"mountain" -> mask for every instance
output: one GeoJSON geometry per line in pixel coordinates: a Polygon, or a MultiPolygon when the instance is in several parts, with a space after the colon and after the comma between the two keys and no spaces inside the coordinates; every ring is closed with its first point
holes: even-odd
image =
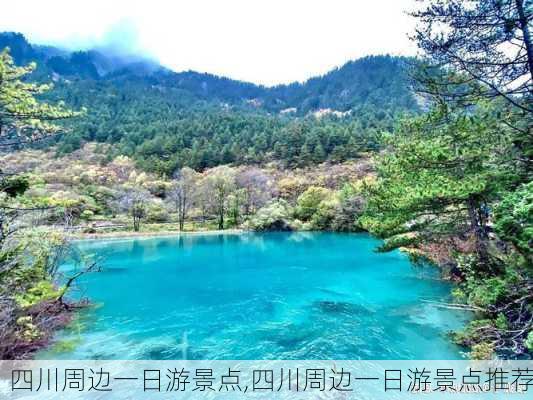
{"type": "Polygon", "coordinates": [[[37,51],[37,48],[28,43],[26,39],[22,34],[13,32],[4,32],[0,34],[0,49],[7,47],[9,47],[12,56],[16,62],[21,63],[27,63],[31,61],[38,60],[42,60],[43,53],[37,51]]]}
{"type": "Polygon", "coordinates": [[[295,108],[295,112],[300,115],[321,109],[330,109],[344,112],[366,105],[410,110],[416,108],[416,103],[407,84],[406,67],[409,60],[401,57],[383,56],[371,56],[350,62],[321,76],[312,78],[303,83],[295,83],[267,88],[262,86],[205,73],[190,71],[177,73],[160,66],[154,61],[140,57],[128,57],[102,53],[97,50],[70,52],[50,46],[39,46],[31,45],[22,34],[11,32],[0,33],[0,49],[9,47],[12,55],[18,64],[37,61],[41,74],[69,79],[86,79],[110,81],[118,81],[126,79],[146,79],[148,84],[185,90],[198,99],[216,100],[234,105],[250,104],[268,111],[275,112],[295,108]]]}
{"type": "Polygon", "coordinates": [[[381,131],[391,129],[400,115],[419,110],[408,83],[407,69],[410,59],[390,56],[371,56],[352,61],[323,75],[298,83],[268,87],[196,71],[174,72],[143,56],[123,56],[106,50],[68,51],[51,46],[31,45],[21,33],[0,33],[0,48],[9,47],[17,65],[35,61],[38,67],[33,79],[54,82],[56,88],[44,97],[49,101],[63,100],[73,108],[87,107],[87,116],[71,123],[72,133],[58,142],[60,152],[68,152],[78,148],[84,140],[111,143],[110,155],[124,154],[134,157],[143,168],[170,174],[175,168],[185,165],[200,169],[227,162],[238,163],[260,162],[277,159],[293,165],[301,165],[328,160],[338,161],[355,156],[358,152],[376,146],[376,135],[381,131]]]}
{"type": "Polygon", "coordinates": [[[343,66],[335,69],[322,76],[312,78],[302,84],[295,83],[290,85],[284,85],[273,88],[274,99],[281,99],[284,107],[295,107],[302,113],[318,109],[324,109],[328,108],[343,111],[353,110],[365,106],[374,106],[388,109],[411,110],[416,108],[416,102],[408,86],[407,68],[410,61],[405,58],[386,56],[371,56],[351,61],[343,66]]]}

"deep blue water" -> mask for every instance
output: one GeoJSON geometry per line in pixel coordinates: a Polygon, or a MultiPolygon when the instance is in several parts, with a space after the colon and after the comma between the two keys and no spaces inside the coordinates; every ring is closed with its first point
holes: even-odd
{"type": "Polygon", "coordinates": [[[365,234],[308,233],[247,233],[222,235],[193,235],[178,237],[79,242],[79,248],[102,258],[103,271],[85,276],[79,287],[97,306],[82,312],[79,323],[57,335],[59,340],[67,340],[74,347],[66,351],[49,350],[40,353],[39,358],[94,359],[420,359],[461,359],[461,351],[446,338],[446,333],[461,326],[466,317],[464,313],[436,308],[423,300],[448,300],[451,285],[438,280],[438,273],[434,267],[413,267],[402,252],[382,253],[373,252],[379,242],[365,234]]]}

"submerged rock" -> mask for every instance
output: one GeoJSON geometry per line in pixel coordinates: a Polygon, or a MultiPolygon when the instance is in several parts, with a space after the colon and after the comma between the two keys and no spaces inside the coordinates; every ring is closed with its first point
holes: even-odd
{"type": "Polygon", "coordinates": [[[319,301],[314,304],[321,312],[329,314],[341,314],[364,315],[369,315],[373,313],[371,310],[361,305],[347,302],[337,301],[319,301]]]}

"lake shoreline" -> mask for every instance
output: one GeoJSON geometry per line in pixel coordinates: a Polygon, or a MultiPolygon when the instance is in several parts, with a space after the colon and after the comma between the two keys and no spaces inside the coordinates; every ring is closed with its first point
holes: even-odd
{"type": "Polygon", "coordinates": [[[124,231],[104,233],[81,233],[68,235],[73,240],[99,240],[103,239],[107,240],[120,239],[141,239],[152,238],[175,237],[183,236],[204,235],[236,234],[241,234],[249,231],[242,229],[232,229],[220,230],[193,231],[167,231],[145,232],[138,232],[124,231]]]}

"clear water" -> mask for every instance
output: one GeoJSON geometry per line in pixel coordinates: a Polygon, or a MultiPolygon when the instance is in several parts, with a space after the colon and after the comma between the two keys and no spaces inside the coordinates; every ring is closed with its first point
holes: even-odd
{"type": "Polygon", "coordinates": [[[103,271],[85,277],[80,287],[96,306],[82,312],[78,322],[57,336],[61,344],[39,354],[39,358],[92,359],[458,359],[463,357],[446,335],[449,331],[460,327],[467,317],[464,313],[436,308],[424,300],[448,300],[451,286],[439,280],[437,271],[431,267],[413,267],[401,252],[381,254],[373,251],[379,242],[367,235],[324,233],[249,233],[221,235],[192,235],[179,237],[79,242],[80,249],[103,257],[103,271]]]}

